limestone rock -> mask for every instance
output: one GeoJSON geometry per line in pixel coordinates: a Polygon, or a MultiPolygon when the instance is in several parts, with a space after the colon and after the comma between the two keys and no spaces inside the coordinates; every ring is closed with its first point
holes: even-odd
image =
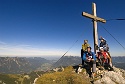
{"type": "Polygon", "coordinates": [[[104,71],[104,73],[101,79],[95,81],[94,84],[125,84],[125,70],[124,70],[114,67],[114,71],[104,71]]]}

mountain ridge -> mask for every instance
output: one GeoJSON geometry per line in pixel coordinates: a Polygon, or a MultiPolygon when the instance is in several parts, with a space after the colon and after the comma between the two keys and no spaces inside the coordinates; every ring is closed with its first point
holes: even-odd
{"type": "MultiPolygon", "coordinates": [[[[51,68],[51,65],[53,69],[54,68],[62,66],[64,67],[65,66],[72,66],[76,65],[81,64],[81,58],[77,56],[65,56],[62,58],[56,63],[57,59],[55,60],[48,60],[44,58],[40,57],[0,57],[0,73],[16,74],[19,73],[19,74],[22,73],[26,73],[31,72],[35,70],[40,71],[45,71],[51,68]]],[[[119,68],[124,69],[125,69],[125,56],[120,56],[122,57],[112,57],[113,63],[113,65],[119,68]]]]}
{"type": "MultiPolygon", "coordinates": [[[[12,83],[13,84],[17,84],[16,82],[18,82],[18,84],[41,84],[40,81],[43,79],[46,81],[44,82],[49,81],[50,83],[57,84],[68,84],[65,82],[69,82],[70,84],[74,84],[78,81],[80,81],[80,83],[78,84],[91,84],[91,81],[89,77],[84,68],[78,74],[78,70],[76,73],[76,70],[80,67],[75,68],[71,68],[72,67],[77,65],[81,63],[81,58],[76,56],[65,56],[55,65],[53,66],[56,68],[46,70],[47,68],[45,70],[41,69],[45,67],[45,66],[50,67],[54,62],[55,64],[55,60],[53,61],[49,61],[45,59],[40,57],[32,58],[27,58],[29,59],[23,58],[0,58],[0,63],[3,62],[2,64],[4,65],[15,64],[20,65],[21,68],[22,66],[28,64],[28,66],[32,65],[32,67],[40,67],[36,69],[31,71],[30,69],[28,72],[29,73],[24,72],[21,74],[15,74],[17,73],[11,74],[0,74],[0,82],[8,84],[10,84],[10,83],[6,81],[11,81],[12,83]],[[81,81],[79,79],[84,78],[87,80],[81,81]],[[60,81],[61,79],[63,83],[59,83],[59,79],[60,81]],[[47,65],[45,64],[50,63],[51,65],[47,65]],[[80,78],[78,79],[77,80],[77,81],[75,80],[76,78],[80,78]],[[48,79],[45,78],[43,77],[47,77],[48,79]],[[57,78],[58,80],[54,79],[57,78]],[[7,63],[7,64],[5,63],[6,61],[7,63]],[[63,78],[60,77],[64,76],[63,77],[63,78]],[[69,68],[67,67],[71,67],[69,68]],[[50,81],[49,79],[50,77],[50,81]],[[56,82],[57,80],[58,82],[56,82]],[[20,64],[21,63],[23,64],[20,64]],[[69,69],[66,69],[67,68],[69,69]],[[54,82],[56,83],[53,83],[54,82]],[[85,82],[87,83],[84,83],[85,82]]],[[[101,71],[98,70],[97,72],[102,74],[102,78],[100,74],[94,82],[94,84],[124,84],[125,76],[125,70],[119,68],[113,67],[114,69],[114,71],[109,71],[105,70],[101,71]],[[124,81],[119,81],[122,80],[124,81]]],[[[122,65],[119,63],[123,63],[122,66],[124,63],[124,61],[125,57],[115,58],[112,57],[113,61],[119,66],[122,65]]],[[[48,83],[43,83],[46,84],[50,84],[48,83]]],[[[18,67],[20,66],[16,66],[18,67]]],[[[7,67],[8,69],[8,66],[7,67]]],[[[4,68],[5,70],[5,67],[4,68]]],[[[27,67],[26,68],[27,70],[27,67]]]]}
{"type": "MultiPolygon", "coordinates": [[[[0,73],[4,73],[9,74],[10,73],[11,74],[15,74],[26,73],[36,70],[42,70],[41,67],[46,64],[47,66],[47,63],[49,67],[51,63],[52,65],[53,62],[40,57],[32,57],[28,58],[24,57],[0,57],[0,73]]],[[[45,66],[44,68],[46,68],[45,66]]]]}

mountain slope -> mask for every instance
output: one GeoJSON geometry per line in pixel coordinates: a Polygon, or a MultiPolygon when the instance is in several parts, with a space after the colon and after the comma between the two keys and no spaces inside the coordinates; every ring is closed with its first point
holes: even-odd
{"type": "Polygon", "coordinates": [[[50,66],[53,62],[49,60],[43,59],[45,58],[37,57],[28,57],[30,58],[22,57],[0,57],[0,73],[12,74],[16,73],[14,74],[21,73],[26,73],[36,70],[44,70],[49,67],[50,67],[50,66]]]}
{"type": "Polygon", "coordinates": [[[89,82],[89,78],[87,76],[80,74],[82,75],[79,75],[76,73],[75,72],[73,68],[74,67],[68,66],[70,67],[66,67],[64,71],[60,72],[55,72],[47,73],[38,78],[35,84],[92,84],[89,82]]]}
{"type": "Polygon", "coordinates": [[[37,80],[35,84],[93,84],[91,83],[98,84],[125,84],[125,70],[114,67],[113,66],[114,70],[115,71],[101,70],[97,70],[98,73],[95,74],[99,76],[95,76],[94,80],[94,82],[92,78],[90,78],[86,70],[87,69],[82,68],[82,70],[78,73],[74,72],[77,70],[73,69],[73,67],[69,66],[70,67],[66,67],[64,70],[64,71],[55,72],[47,73],[43,75],[42,76],[37,78],[37,80]]]}
{"type": "Polygon", "coordinates": [[[0,72],[3,73],[17,73],[26,72],[30,71],[31,64],[24,58],[12,57],[0,57],[0,72]]]}

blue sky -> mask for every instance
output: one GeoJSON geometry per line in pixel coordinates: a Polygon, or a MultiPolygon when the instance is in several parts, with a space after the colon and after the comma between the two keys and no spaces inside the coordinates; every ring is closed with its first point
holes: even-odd
{"type": "MultiPolygon", "coordinates": [[[[78,38],[78,41],[74,46],[66,55],[79,56],[80,56],[80,50],[84,39],[88,39],[90,44],[93,48],[92,23],[90,19],[86,18],[81,15],[83,11],[85,12],[92,13],[92,2],[95,2],[97,7],[97,16],[101,17],[107,20],[109,19],[124,18],[125,18],[125,1],[123,0],[1,0],[0,3],[0,55],[5,56],[62,56],[74,43],[78,38]]],[[[109,45],[110,49],[110,52],[112,56],[125,56],[125,49],[124,49],[106,32],[101,25],[102,25],[121,43],[125,48],[125,37],[124,39],[125,33],[125,21],[119,21],[113,20],[111,21],[107,21],[107,23],[98,23],[98,32],[99,36],[103,36],[107,41],[109,45]]]]}

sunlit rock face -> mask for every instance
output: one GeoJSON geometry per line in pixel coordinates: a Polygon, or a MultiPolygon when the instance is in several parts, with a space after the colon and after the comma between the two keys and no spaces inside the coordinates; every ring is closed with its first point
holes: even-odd
{"type": "Polygon", "coordinates": [[[115,71],[107,71],[105,70],[103,75],[101,79],[99,79],[93,83],[96,84],[125,84],[125,70],[114,67],[113,66],[114,70],[115,71]]]}

